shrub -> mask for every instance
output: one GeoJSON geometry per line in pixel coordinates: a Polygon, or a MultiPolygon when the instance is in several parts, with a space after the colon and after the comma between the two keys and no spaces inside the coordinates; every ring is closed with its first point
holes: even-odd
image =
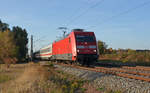
{"type": "Polygon", "coordinates": [[[50,62],[48,62],[48,63],[50,67],[54,67],[54,64],[50,62]]]}

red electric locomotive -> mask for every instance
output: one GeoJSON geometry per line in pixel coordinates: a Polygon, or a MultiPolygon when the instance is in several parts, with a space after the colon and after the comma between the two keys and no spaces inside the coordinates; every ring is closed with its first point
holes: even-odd
{"type": "Polygon", "coordinates": [[[51,49],[46,51],[45,51],[46,53],[43,52],[42,50],[44,49],[39,50],[42,51],[37,53],[41,53],[39,54],[37,55],[41,55],[42,54],[43,55],[39,57],[42,59],[44,59],[44,58],[52,60],[66,61],[73,62],[78,62],[83,65],[89,65],[95,61],[97,61],[99,55],[98,53],[98,49],[95,34],[94,36],[94,32],[84,32],[83,29],[73,29],[72,32],[62,39],[58,41],[53,42],[53,45],[52,43],[51,48],[46,47],[46,49],[51,49]],[[47,56],[50,50],[51,53],[52,52],[50,57],[48,56],[47,56]]]}
{"type": "Polygon", "coordinates": [[[98,57],[97,43],[96,40],[94,33],[95,32],[85,32],[81,29],[74,29],[70,34],[63,39],[53,43],[52,58],[52,59],[59,60],[68,60],[73,62],[74,61],[78,62],[84,65],[85,64],[89,65],[90,64],[95,61],[97,61],[98,57]]]}

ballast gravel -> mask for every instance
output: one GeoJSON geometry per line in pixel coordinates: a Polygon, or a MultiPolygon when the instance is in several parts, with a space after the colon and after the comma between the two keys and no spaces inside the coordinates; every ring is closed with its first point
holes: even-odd
{"type": "Polygon", "coordinates": [[[118,90],[123,92],[124,93],[150,93],[150,82],[147,82],[139,80],[132,79],[120,77],[118,76],[105,74],[103,73],[91,71],[80,69],[69,67],[57,65],[54,65],[58,68],[62,70],[67,73],[71,74],[84,79],[87,80],[91,81],[95,87],[103,89],[110,89],[116,91],[118,90]]]}

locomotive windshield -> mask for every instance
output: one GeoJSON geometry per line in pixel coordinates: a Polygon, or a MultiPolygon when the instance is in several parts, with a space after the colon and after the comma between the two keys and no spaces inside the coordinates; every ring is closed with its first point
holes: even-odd
{"type": "Polygon", "coordinates": [[[95,40],[94,36],[88,36],[80,35],[76,35],[76,41],[79,42],[94,42],[95,40]]]}

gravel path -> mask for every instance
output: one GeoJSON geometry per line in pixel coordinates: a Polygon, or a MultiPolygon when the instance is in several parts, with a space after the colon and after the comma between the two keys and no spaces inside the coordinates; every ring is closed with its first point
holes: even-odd
{"type": "Polygon", "coordinates": [[[130,79],[117,76],[113,75],[103,74],[105,73],[96,72],[85,70],[79,69],[68,67],[61,66],[59,65],[54,65],[59,68],[65,72],[69,73],[81,78],[92,81],[96,87],[103,89],[110,89],[115,91],[118,90],[122,91],[124,93],[150,93],[150,83],[148,82],[143,81],[139,80],[130,79]]]}

